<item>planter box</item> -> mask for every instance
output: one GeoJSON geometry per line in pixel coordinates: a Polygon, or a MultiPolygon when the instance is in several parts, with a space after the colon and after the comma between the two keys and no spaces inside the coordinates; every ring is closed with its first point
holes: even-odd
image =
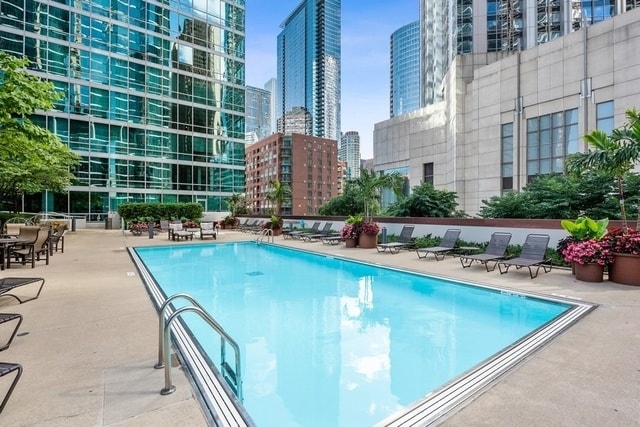
{"type": "Polygon", "coordinates": [[[640,286],[640,255],[636,255],[619,253],[614,253],[614,262],[609,267],[609,280],[616,283],[635,286],[640,286]]]}

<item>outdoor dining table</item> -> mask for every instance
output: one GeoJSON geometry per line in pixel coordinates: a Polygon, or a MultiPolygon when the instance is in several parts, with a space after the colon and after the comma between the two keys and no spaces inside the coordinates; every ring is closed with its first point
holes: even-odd
{"type": "Polygon", "coordinates": [[[30,241],[26,239],[15,238],[5,237],[0,237],[0,271],[5,269],[6,262],[9,256],[11,248],[19,244],[29,243],[30,241]]]}

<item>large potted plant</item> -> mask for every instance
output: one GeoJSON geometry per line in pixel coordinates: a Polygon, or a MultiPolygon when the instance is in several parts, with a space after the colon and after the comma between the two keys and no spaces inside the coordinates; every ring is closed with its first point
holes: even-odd
{"type": "Polygon", "coordinates": [[[353,224],[346,223],[339,231],[339,237],[345,241],[345,246],[350,248],[354,248],[357,246],[358,238],[358,232],[356,228],[353,224]]]}
{"type": "Polygon", "coordinates": [[[589,282],[603,282],[604,267],[613,263],[613,257],[612,252],[607,242],[594,239],[582,240],[571,243],[563,250],[563,255],[566,262],[574,263],[576,279],[589,282]]]}
{"type": "Polygon", "coordinates": [[[640,230],[636,230],[631,228],[617,228],[609,230],[604,240],[607,242],[613,255],[612,263],[609,267],[609,280],[616,283],[636,286],[640,286],[640,230]]]}
{"type": "MultiPolygon", "coordinates": [[[[594,220],[586,216],[580,216],[575,221],[569,220],[561,220],[561,225],[570,235],[560,240],[556,248],[557,253],[561,256],[564,256],[564,250],[571,244],[590,239],[600,240],[606,235],[609,222],[608,218],[598,220],[594,220]]],[[[574,263],[568,261],[572,267],[572,273],[575,274],[575,268],[574,263]]]]}
{"type": "Polygon", "coordinates": [[[265,222],[263,226],[264,229],[271,229],[274,236],[278,236],[282,235],[283,219],[275,215],[272,215],[269,221],[265,222]]]}
{"type": "Polygon", "coordinates": [[[379,225],[374,222],[370,221],[368,222],[363,222],[360,227],[360,234],[358,240],[358,246],[361,248],[375,248],[377,244],[377,236],[380,230],[379,225]]]}

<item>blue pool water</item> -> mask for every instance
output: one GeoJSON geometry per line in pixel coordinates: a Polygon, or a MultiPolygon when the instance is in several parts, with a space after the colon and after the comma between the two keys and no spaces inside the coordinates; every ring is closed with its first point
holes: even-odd
{"type": "MultiPolygon", "coordinates": [[[[187,293],[195,297],[240,345],[242,358],[244,405],[258,426],[343,426],[347,427],[372,426],[454,379],[568,310],[569,305],[495,290],[268,245],[250,243],[241,243],[135,248],[137,253],[165,294],[187,293]]],[[[183,317],[214,364],[219,362],[219,338],[193,314],[183,317]]]]}

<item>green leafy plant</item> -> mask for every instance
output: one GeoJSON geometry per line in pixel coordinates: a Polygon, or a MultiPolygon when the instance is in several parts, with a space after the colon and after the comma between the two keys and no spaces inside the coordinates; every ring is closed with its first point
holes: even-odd
{"type": "Polygon", "coordinates": [[[609,222],[608,218],[597,220],[597,221],[585,216],[580,216],[575,221],[567,220],[562,220],[561,225],[572,237],[578,240],[599,240],[603,238],[607,232],[607,229],[609,222]]]}

